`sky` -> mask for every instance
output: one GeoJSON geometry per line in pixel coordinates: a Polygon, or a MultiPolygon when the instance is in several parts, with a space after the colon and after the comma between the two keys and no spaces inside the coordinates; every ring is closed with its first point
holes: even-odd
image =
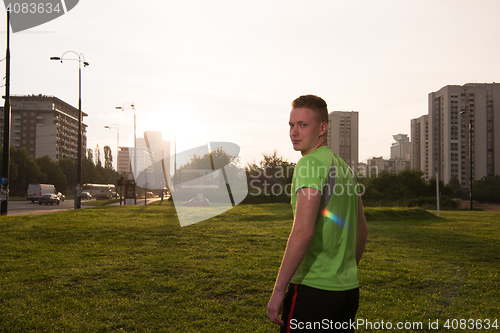
{"type": "MultiPolygon", "coordinates": [[[[471,82],[500,82],[499,50],[500,25],[498,19],[500,0],[463,1],[459,0],[359,0],[347,1],[325,0],[300,1],[296,0],[192,0],[180,1],[80,0],[76,6],[61,17],[31,29],[11,34],[11,95],[41,94],[55,96],[74,106],[78,107],[78,61],[49,61],[52,56],[60,56],[67,51],[81,53],[90,65],[82,69],[82,110],[89,115],[83,119],[88,126],[88,148],[110,146],[116,162],[117,128],[120,146],[133,146],[133,110],[127,107],[134,102],[137,119],[137,136],[142,138],[144,130],[161,131],[165,140],[176,141],[177,152],[215,141],[227,141],[240,145],[243,162],[261,161],[262,153],[276,152],[293,163],[302,156],[292,149],[288,133],[288,121],[291,101],[302,94],[315,94],[325,99],[330,111],[359,111],[359,162],[377,156],[389,157],[393,134],[410,134],[410,120],[428,113],[428,94],[447,85],[461,85],[471,82]],[[117,110],[116,106],[125,106],[125,111],[117,110]]],[[[0,18],[0,49],[6,49],[6,14],[0,18]]],[[[76,58],[70,52],[63,59],[76,58]]]]}

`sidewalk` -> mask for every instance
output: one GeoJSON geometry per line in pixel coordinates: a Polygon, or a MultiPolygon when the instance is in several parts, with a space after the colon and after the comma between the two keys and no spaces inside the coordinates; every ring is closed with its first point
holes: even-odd
{"type": "MultiPolygon", "coordinates": [[[[161,198],[157,197],[155,198],[147,198],[146,201],[146,205],[151,203],[157,201],[161,200],[161,198]]],[[[136,201],[136,206],[145,205],[145,201],[143,197],[142,199],[137,199],[136,201]]],[[[120,203],[118,202],[108,205],[109,206],[120,206],[120,203]]],[[[122,199],[122,205],[124,205],[124,199],[122,199]]],[[[165,198],[164,200],[166,200],[165,198]]]]}

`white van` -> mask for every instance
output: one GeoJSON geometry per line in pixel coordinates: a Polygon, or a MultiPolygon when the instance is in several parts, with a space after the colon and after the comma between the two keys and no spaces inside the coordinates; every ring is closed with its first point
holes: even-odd
{"type": "Polygon", "coordinates": [[[50,184],[29,184],[27,192],[27,200],[31,200],[33,204],[36,200],[37,202],[39,198],[42,194],[51,193],[57,193],[54,185],[50,184]]]}

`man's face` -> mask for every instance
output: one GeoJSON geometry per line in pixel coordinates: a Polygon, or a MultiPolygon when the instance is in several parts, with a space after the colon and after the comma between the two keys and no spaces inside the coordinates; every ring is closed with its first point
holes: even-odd
{"type": "Polygon", "coordinates": [[[321,135],[325,133],[321,132],[324,128],[317,118],[316,114],[311,110],[307,108],[295,108],[291,110],[289,123],[290,129],[290,136],[294,150],[301,151],[302,155],[306,155],[313,150],[316,149],[321,135]]]}

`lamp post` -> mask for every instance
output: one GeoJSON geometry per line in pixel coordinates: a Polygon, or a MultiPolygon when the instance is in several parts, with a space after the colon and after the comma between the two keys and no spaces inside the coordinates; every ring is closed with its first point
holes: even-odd
{"type": "Polygon", "coordinates": [[[50,60],[59,60],[62,64],[63,60],[74,60],[78,61],[79,65],[79,89],[78,112],[78,141],[77,164],[76,187],[76,191],[75,198],[74,209],[81,209],[81,182],[82,160],[82,121],[81,98],[81,66],[82,62],[85,68],[89,63],[85,61],[84,55],[82,53],[78,53],[74,51],[67,51],[60,57],[51,57],[50,60]],[[78,59],[73,58],[65,59],[64,56],[68,53],[72,53],[76,55],[78,59]]]}
{"type": "MultiPolygon", "coordinates": [[[[121,106],[116,107],[116,109],[120,109],[123,111],[126,109],[133,109],[134,113],[134,157],[133,168],[132,173],[137,172],[136,157],[136,116],[135,107],[134,103],[126,102],[123,106],[119,107],[121,106]],[[125,107],[128,105],[129,105],[129,107],[125,107]]],[[[134,176],[134,181],[135,179],[135,174],[134,176]]]]}
{"type": "MultiPolygon", "coordinates": [[[[118,160],[119,142],[119,126],[116,124],[110,124],[112,125],[107,125],[103,127],[111,130],[112,126],[115,126],[117,130],[117,139],[116,162],[116,186],[118,186],[118,160]]],[[[121,204],[121,196],[120,198],[120,206],[121,204]]],[[[116,190],[118,190],[117,188],[116,190]]],[[[116,192],[117,194],[117,191],[116,192]]]]}
{"type": "Polygon", "coordinates": [[[471,110],[470,105],[468,99],[468,94],[466,94],[466,103],[465,110],[460,112],[461,115],[465,115],[468,111],[469,121],[469,164],[470,174],[469,185],[470,207],[471,212],[473,209],[472,189],[473,175],[473,163],[472,159],[473,149],[472,144],[473,146],[472,137],[472,121],[471,110]]]}
{"type": "Polygon", "coordinates": [[[8,184],[10,161],[10,128],[11,122],[10,115],[11,117],[10,94],[10,12],[7,10],[7,28],[6,61],[5,87],[4,116],[3,120],[4,124],[3,143],[2,178],[0,180],[1,184],[0,197],[1,201],[0,206],[0,215],[7,215],[8,210],[9,182],[8,184]]]}

